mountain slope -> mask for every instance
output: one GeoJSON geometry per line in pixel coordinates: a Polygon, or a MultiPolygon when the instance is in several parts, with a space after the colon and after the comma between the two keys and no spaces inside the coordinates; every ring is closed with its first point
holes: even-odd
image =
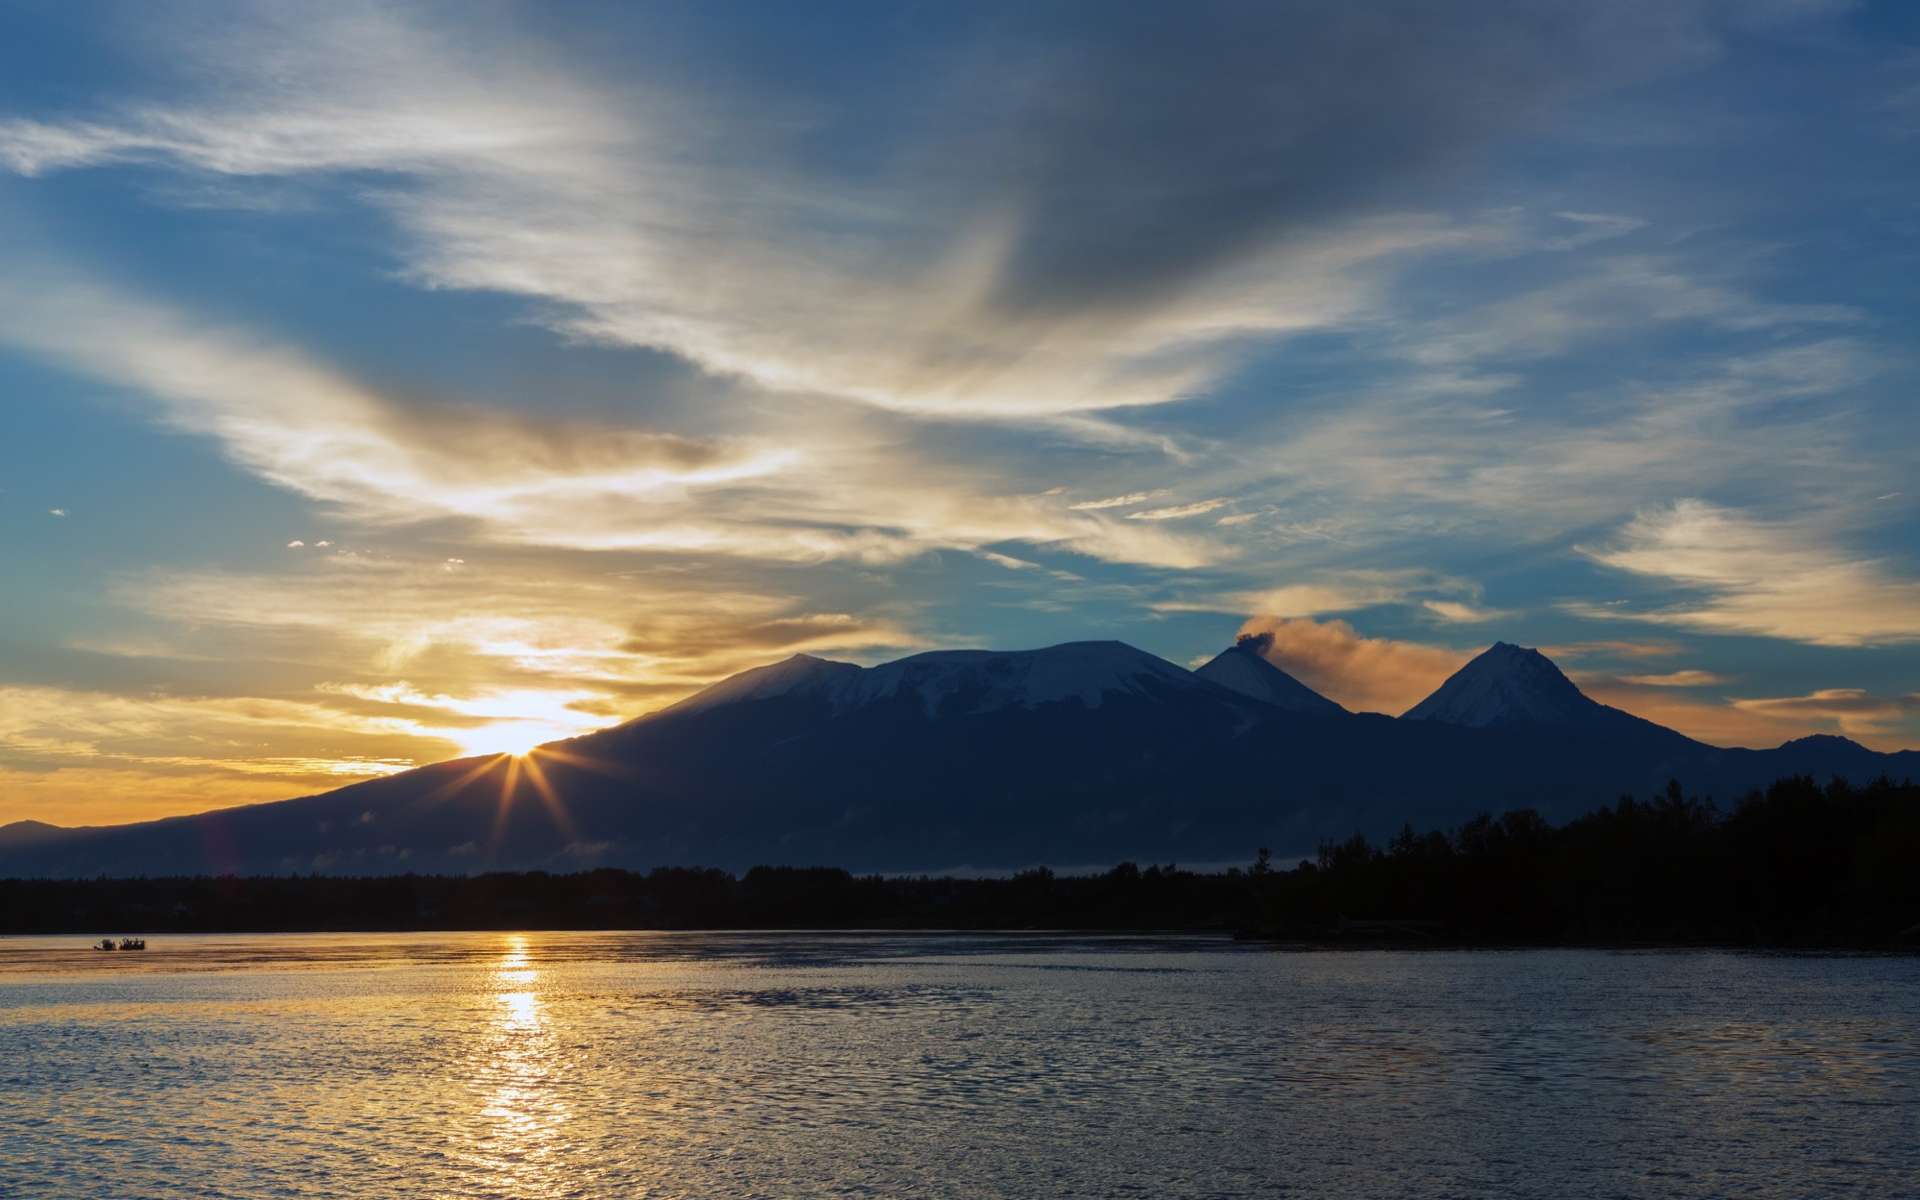
{"type": "Polygon", "coordinates": [[[1577,725],[1593,723],[1603,707],[1587,697],[1540,651],[1501,642],[1489,648],[1447,679],[1437,690],[1403,714],[1403,720],[1426,720],[1478,728],[1508,724],[1577,725]]]}
{"type": "Polygon", "coordinates": [[[1195,671],[1196,676],[1287,711],[1325,715],[1341,714],[1348,710],[1303,684],[1269,661],[1259,651],[1257,639],[1243,638],[1195,671]]]}
{"type": "Polygon", "coordinates": [[[1499,728],[1579,734],[1623,741],[1712,749],[1677,732],[1589,698],[1548,658],[1535,649],[1500,642],[1483,652],[1443,682],[1438,689],[1403,714],[1401,720],[1430,722],[1472,728],[1499,728]]]}
{"type": "Polygon", "coordinates": [[[24,846],[57,838],[70,833],[67,828],[33,820],[22,820],[0,826],[0,848],[24,846]]]}
{"type": "Polygon", "coordinates": [[[870,668],[801,656],[740,674],[658,713],[525,755],[459,759],[302,798],[126,826],[64,830],[36,825],[0,842],[0,875],[470,872],[484,869],[803,863],[892,872],[1108,864],[1121,860],[1243,862],[1261,845],[1280,855],[1310,854],[1323,839],[1454,825],[1480,812],[1529,806],[1562,820],[1629,792],[1644,796],[1678,777],[1693,791],[1728,799],[1785,774],[1912,775],[1914,755],[1880,755],[1841,739],[1804,739],[1774,751],[1718,750],[1592,701],[1509,646],[1465,687],[1440,690],[1430,711],[1475,722],[1286,709],[1116,642],[1086,642],[1023,652],[937,651],[870,668]]]}

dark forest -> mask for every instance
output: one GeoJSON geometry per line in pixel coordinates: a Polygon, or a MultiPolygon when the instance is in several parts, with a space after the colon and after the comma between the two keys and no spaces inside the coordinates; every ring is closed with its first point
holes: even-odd
{"type": "Polygon", "coordinates": [[[1209,930],[1296,944],[1495,945],[1699,945],[1920,949],[1920,786],[1881,780],[1863,787],[1793,777],[1724,811],[1674,785],[1652,799],[1627,798],[1556,828],[1528,809],[1480,817],[1450,831],[1404,829],[1382,847],[1362,837],[1323,845],[1314,859],[1279,865],[1259,850],[1248,867],[1203,873],[1174,866],[1124,863],[1098,875],[1064,876],[1042,868],[1003,878],[857,876],[832,867],[757,867],[740,876],[703,868],[402,876],[187,877],[0,881],[0,932],[97,934],[460,929],[958,929],[1209,930]]]}

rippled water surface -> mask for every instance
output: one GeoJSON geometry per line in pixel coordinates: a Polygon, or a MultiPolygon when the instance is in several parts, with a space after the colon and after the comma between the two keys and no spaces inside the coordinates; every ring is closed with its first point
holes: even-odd
{"type": "Polygon", "coordinates": [[[1207,939],[697,934],[455,934],[156,939],[145,954],[90,953],[75,939],[0,939],[0,1194],[8,1197],[927,1196],[1900,1196],[1920,1191],[1920,959],[1676,953],[1274,953],[1207,939]]]}

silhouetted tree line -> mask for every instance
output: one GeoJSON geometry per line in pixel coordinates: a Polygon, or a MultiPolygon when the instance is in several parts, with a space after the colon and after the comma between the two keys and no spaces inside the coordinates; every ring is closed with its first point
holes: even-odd
{"type": "Polygon", "coordinates": [[[0,881],[0,932],[187,932],[440,929],[510,929],[935,928],[1234,929],[1246,919],[1248,898],[1246,873],[1201,874],[1169,866],[1122,864],[1099,876],[1058,876],[1043,868],[997,879],[857,876],[838,868],[755,867],[739,877],[715,868],[663,868],[644,873],[607,869],[567,874],[537,872],[472,875],[216,877],[0,881]]]}
{"type": "Polygon", "coordinates": [[[1450,834],[1404,829],[1381,848],[1361,837],[1322,846],[1317,857],[1283,873],[1254,866],[1258,913],[1251,928],[1267,937],[1545,944],[1642,942],[1864,947],[1920,944],[1920,787],[1881,780],[1859,789],[1839,779],[1824,787],[1807,778],[1789,778],[1723,812],[1673,783],[1651,802],[1625,798],[1556,829],[1530,809],[1474,819],[1450,834]]]}
{"type": "Polygon", "coordinates": [[[1382,848],[1359,836],[1322,846],[1317,856],[1282,870],[1263,849],[1251,868],[1212,873],[1124,863],[1099,876],[1058,876],[1044,868],[996,879],[858,876],[837,868],[756,867],[742,875],[702,868],[433,876],[192,877],[73,880],[0,880],[0,932],[89,934],[330,930],[840,928],[909,929],[1219,929],[1274,939],[1313,942],[1381,941],[1453,944],[1708,943],[1817,946],[1920,945],[1920,787],[1881,780],[1863,788],[1789,778],[1723,812],[1674,785],[1650,802],[1628,798],[1557,828],[1529,809],[1476,818],[1452,832],[1402,830],[1382,848]]]}

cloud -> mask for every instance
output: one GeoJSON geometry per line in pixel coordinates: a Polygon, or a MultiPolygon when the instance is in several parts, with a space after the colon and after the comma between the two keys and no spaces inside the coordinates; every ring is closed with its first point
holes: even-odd
{"type": "Polygon", "coordinates": [[[1078,502],[1069,506],[1072,510],[1082,511],[1097,510],[1134,505],[1160,495],[1165,494],[1164,490],[1135,492],[1093,500],[1078,502]]]}
{"type": "Polygon", "coordinates": [[[1920,744],[1920,697],[1909,695],[1881,696],[1850,688],[1821,689],[1807,695],[1770,698],[1707,699],[1684,696],[1670,686],[1582,675],[1577,682],[1590,696],[1713,745],[1770,748],[1792,739],[1819,733],[1839,733],[1878,750],[1890,752],[1920,744]]]}
{"type": "Polygon", "coordinates": [[[547,687],[568,697],[639,683],[685,693],[726,674],[801,650],[856,650],[922,645],[921,639],[887,616],[809,611],[794,597],[750,590],[719,573],[678,583],[634,581],[557,559],[532,572],[519,563],[471,564],[452,576],[433,560],[336,556],[310,559],[300,571],[273,575],[223,571],[142,573],[121,581],[116,599],[226,646],[334,670],[351,663],[376,686],[406,676],[417,691],[467,697],[489,690],[547,687]]]}
{"type": "Polygon", "coordinates": [[[1660,608],[1576,605],[1582,616],[1679,625],[1712,632],[1755,634],[1827,646],[1861,646],[1920,640],[1920,583],[1895,575],[1884,561],[1847,554],[1827,532],[1814,527],[1759,521],[1729,509],[1692,499],[1640,513],[1609,544],[1580,550],[1591,560],[1616,570],[1668,581],[1689,594],[1688,598],[1660,608]]]}
{"type": "Polygon", "coordinates": [[[1139,521],[1163,521],[1184,519],[1213,512],[1226,505],[1229,501],[1223,498],[1202,501],[1141,511],[1129,514],[1128,519],[1139,521]]]}
{"type": "MultiPolygon", "coordinates": [[[[1858,390],[1902,366],[1853,307],[1769,291],[1755,261],[1674,225],[1654,194],[1532,197],[1494,213],[1458,169],[1509,137],[1547,132],[1563,147],[1591,132],[1555,107],[1715,55],[1725,6],[1682,4],[1220,9],[1079,9],[954,16],[931,42],[898,44],[890,21],[833,73],[788,70],[818,48],[775,41],[742,58],[734,24],[596,22],[586,54],[565,22],[399,5],[239,6],[121,31],[138,62],[93,103],[0,114],[0,165],[31,178],[88,168],[158,204],[269,210],[296,241],[302,211],[348,222],[406,284],[511,296],[516,313],[571,342],[662,350],[707,372],[590,412],[560,370],[538,398],[477,403],[392,388],[383,350],[356,370],[350,337],[308,338],[147,293],[52,257],[50,237],[0,238],[0,338],[214,444],[235,465],[312,503],[298,528],[333,529],[350,550],[308,539],[270,573],[161,571],[123,579],[113,595],[172,652],[257,664],[255,692],[357,748],[367,720],[442,731],[404,753],[442,753],[509,702],[556,724],[625,718],[727,672],[799,650],[863,657],[923,643],[930,604],[898,565],[955,550],[1020,573],[991,581],[1029,606],[1106,618],[1116,606],[1305,618],[1392,604],[1469,626],[1498,614],[1446,570],[1491,543],[1550,558],[1660,498],[1698,494],[1810,513],[1842,486],[1850,503],[1900,487],[1902,414],[1883,422],[1858,390]],[[1077,562],[1090,579],[1041,595],[1065,554],[1140,568],[1132,576],[1077,562]],[[1277,364],[1254,403],[1217,384],[1246,362],[1277,364]]],[[[1843,554],[1845,529],[1778,526],[1856,569],[1819,635],[1877,643],[1902,637],[1898,565],[1843,554]]],[[[1403,708],[1380,664],[1455,651],[1347,633],[1360,685],[1327,689],[1360,707],[1403,708]]],[[[1637,572],[1681,594],[1596,615],[1651,611],[1686,628],[1755,594],[1749,585],[1637,572]]],[[[250,732],[277,761],[319,761],[294,722],[250,732]]],[[[1784,717],[1719,705],[1719,720],[1785,728],[1784,717]]],[[[176,727],[231,730],[210,707],[176,727]]],[[[1621,695],[1688,699],[1616,680],[1621,695]]],[[[1735,625],[1786,624],[1776,605],[1735,625]]]]}
{"type": "Polygon", "coordinates": [[[1796,737],[1818,731],[1818,727],[1802,721],[1742,710],[1721,699],[1696,698],[1670,688],[1638,686],[1603,677],[1580,675],[1577,681],[1582,690],[1593,699],[1670,728],[1711,746],[1769,748],[1796,737]]]}
{"type": "Polygon", "coordinates": [[[1641,218],[1626,215],[1565,211],[1553,213],[1554,217],[1575,227],[1572,233],[1553,239],[1551,245],[1557,249],[1572,249],[1595,242],[1626,236],[1645,228],[1649,222],[1641,218]]]}
{"type": "Polygon", "coordinates": [[[622,43],[620,73],[598,72],[503,21],[370,4],[240,10],[172,36],[156,22],[145,31],[156,57],[175,56],[182,88],[168,100],[132,96],[85,115],[0,120],[0,162],[25,175],[131,163],[235,181],[379,173],[362,195],[394,221],[409,276],[427,286],[504,292],[537,302],[536,316],[569,334],[661,350],[778,391],[816,391],[910,412],[1035,415],[1165,403],[1194,393],[1235,363],[1237,338],[1326,327],[1352,318],[1376,270],[1396,256],[1448,243],[1449,232],[1399,218],[1404,196],[1570,99],[1701,60],[1714,49],[1710,24],[1690,5],[1559,5],[1464,14],[1410,2],[1360,14],[1339,6],[1068,12],[958,22],[936,51],[887,44],[889,71],[806,72],[784,56],[812,50],[769,44],[761,85],[709,71],[662,27],[622,43]],[[795,145],[868,144],[872,170],[830,175],[795,145]]]}
{"type": "Polygon", "coordinates": [[[996,552],[983,550],[975,552],[983,559],[1010,570],[1031,570],[1038,569],[1038,564],[1014,557],[996,552]]]}
{"type": "Polygon", "coordinates": [[[1626,675],[1621,677],[1622,682],[1637,686],[1675,688],[1693,688],[1719,685],[1728,682],[1726,677],[1713,672],[1697,669],[1685,669],[1667,673],[1626,675]]]}
{"type": "Polygon", "coordinates": [[[614,426],[535,420],[496,410],[425,411],[397,405],[350,378],[292,349],[209,323],[64,271],[15,265],[0,289],[0,339],[83,373],[140,390],[156,398],[171,425],[218,439],[233,459],[271,481],[327,503],[358,519],[384,524],[456,515],[490,521],[519,534],[549,533],[561,507],[737,480],[771,469],[786,456],[778,450],[712,443],[614,426]]]}
{"type": "Polygon", "coordinates": [[[64,518],[68,516],[67,510],[63,508],[49,508],[48,515],[57,518],[64,518]]]}
{"type": "Polygon", "coordinates": [[[220,761],[192,770],[97,760],[86,765],[27,767],[0,764],[0,793],[7,797],[0,811],[0,824],[31,818],[65,826],[118,824],[245,804],[268,802],[353,782],[342,776],[286,774],[277,776],[231,772],[220,761]]]}
{"type": "Polygon", "coordinates": [[[796,597],[744,590],[718,570],[681,584],[621,578],[557,557],[532,570],[526,560],[470,564],[463,576],[448,576],[437,559],[342,554],[302,557],[284,574],[213,571],[144,572],[124,577],[108,596],[156,625],[155,641],[119,650],[52,650],[0,670],[0,763],[27,784],[0,800],[0,821],[27,815],[58,818],[60,802],[103,820],[139,819],[326,790],[348,780],[467,753],[514,749],[599,728],[670,703],[725,675],[800,651],[855,656],[918,648],[925,643],[896,618],[812,609],[796,597]],[[17,681],[24,674],[77,676],[84,666],[88,686],[17,681]],[[106,800],[88,795],[95,788],[130,788],[106,800]]]}
{"type": "Polygon", "coordinates": [[[120,695],[83,689],[0,684],[0,784],[6,791],[0,821],[35,816],[58,823],[126,821],[315,792],[452,755],[457,744],[412,720],[344,711],[320,698],[241,696],[120,695]],[[341,752],[341,742],[351,742],[352,752],[341,752]]]}
{"type": "Polygon", "coordinates": [[[1311,687],[1355,711],[1403,712],[1424,698],[1473,657],[1470,652],[1391,639],[1362,636],[1346,621],[1255,617],[1242,624],[1240,637],[1265,639],[1260,651],[1266,659],[1311,687]]]}
{"type": "Polygon", "coordinates": [[[1408,336],[1404,353],[1427,367],[1479,364],[1489,360],[1550,358],[1584,342],[1613,337],[1651,325],[1692,325],[1732,332],[1753,332],[1862,322],[1865,313],[1849,306],[1828,304],[1783,304],[1760,301],[1738,286],[1702,279],[1671,259],[1642,254],[1606,258],[1561,281],[1484,305],[1456,318],[1446,318],[1408,336]]]}
{"type": "Polygon", "coordinates": [[[1442,600],[1424,600],[1420,603],[1424,609],[1448,622],[1474,624],[1507,618],[1513,614],[1507,610],[1484,608],[1456,601],[1442,600]]]}
{"type": "Polygon", "coordinates": [[[1660,641],[1596,640],[1541,647],[1542,653],[1555,660],[1576,660],[1596,657],[1638,660],[1672,657],[1682,652],[1684,648],[1674,642],[1660,641]]]}
{"type": "Polygon", "coordinates": [[[1157,612],[1252,612],[1264,617],[1301,618],[1418,601],[1426,593],[1472,593],[1476,590],[1468,583],[1420,568],[1330,570],[1315,572],[1309,581],[1269,588],[1230,591],[1207,597],[1156,601],[1150,606],[1157,612]]]}
{"type": "Polygon", "coordinates": [[[636,628],[621,650],[654,658],[687,661],[720,654],[764,662],[790,653],[882,648],[922,648],[923,640],[887,623],[838,612],[810,612],[762,619],[711,619],[703,624],[685,621],[662,624],[656,617],[636,628]]]}
{"type": "Polygon", "coordinates": [[[1875,695],[1858,688],[1826,688],[1801,696],[1762,698],[1736,698],[1731,703],[1739,710],[1768,717],[1808,723],[1828,728],[1847,736],[1865,739],[1884,740],[1920,712],[1920,693],[1888,696],[1875,695]]]}
{"type": "MultiPolygon", "coordinates": [[[[1671,277],[1720,274],[1710,286],[1742,318],[1708,336],[1676,310],[1622,296],[1611,332],[1635,347],[1658,341],[1659,352],[1625,358],[1574,338],[1546,348],[1538,358],[1465,355],[1457,361],[1403,370],[1359,364],[1336,393],[1289,407],[1267,427],[1241,428],[1238,442],[1252,448],[1234,472],[1215,476],[1204,486],[1254,505],[1337,522],[1344,543],[1444,545],[1453,538],[1551,543],[1630,516],[1651,498],[1707,494],[1759,499],[1784,511],[1855,503],[1864,489],[1890,490],[1905,466],[1889,453],[1888,433],[1911,423],[1883,384],[1898,356],[1859,336],[1833,337],[1789,322],[1754,286],[1696,251],[1692,261],[1664,266],[1671,277]]],[[[1410,354],[1428,307],[1405,295],[1386,305],[1391,315],[1356,339],[1381,364],[1410,354]]],[[[1476,337],[1493,337],[1505,314],[1467,310],[1458,324],[1476,337]]],[[[1531,320],[1526,291],[1501,287],[1515,320],[1531,320]]],[[[1584,259],[1544,270],[1578,277],[1606,267],[1584,259]]],[[[1498,335],[1524,348],[1536,345],[1530,329],[1498,335]]]]}
{"type": "Polygon", "coordinates": [[[234,461],[272,482],[324,503],[343,518],[386,527],[454,520],[495,541],[583,550],[721,554],[786,563],[841,559],[892,563],[933,550],[1025,541],[1105,559],[1171,567],[1205,566],[1227,553],[1199,538],[1141,529],[1093,512],[1063,511],[1049,498],[993,489],[980,467],[959,470],[856,423],[845,428],[823,420],[749,436],[701,439],[615,422],[532,417],[480,406],[434,408],[397,402],[292,348],[199,319],[63,270],[41,267],[0,277],[0,339],[85,374],[149,394],[172,426],[215,437],[234,461]]]}

